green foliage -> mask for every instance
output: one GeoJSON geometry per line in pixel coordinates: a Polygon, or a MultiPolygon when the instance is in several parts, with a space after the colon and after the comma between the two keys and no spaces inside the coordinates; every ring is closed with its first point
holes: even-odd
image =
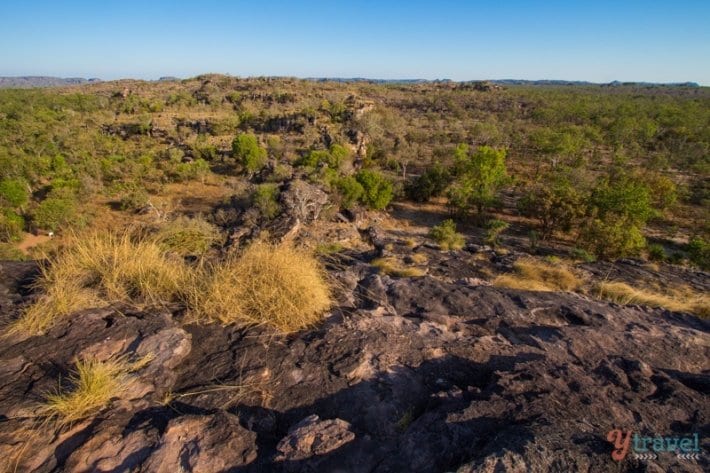
{"type": "Polygon", "coordinates": [[[7,205],[14,208],[19,208],[25,206],[29,199],[29,194],[27,186],[27,183],[22,180],[5,178],[0,181],[0,202],[3,202],[7,205]]]}
{"type": "Polygon", "coordinates": [[[667,257],[665,250],[663,246],[659,244],[649,244],[647,250],[648,250],[649,258],[654,261],[666,261],[667,257]]]}
{"type": "Polygon", "coordinates": [[[465,213],[469,208],[474,207],[478,215],[482,215],[484,209],[494,204],[497,200],[498,191],[508,182],[505,160],[506,154],[505,150],[499,150],[486,146],[480,146],[474,154],[469,154],[467,145],[459,145],[455,153],[455,179],[448,193],[450,205],[460,212],[465,213]]]}
{"type": "Polygon", "coordinates": [[[247,173],[252,174],[260,170],[265,166],[267,158],[267,150],[261,147],[256,136],[253,134],[241,133],[235,137],[232,143],[232,149],[233,157],[243,166],[247,173]]]}
{"type": "Polygon", "coordinates": [[[362,199],[363,203],[369,207],[376,210],[384,209],[390,202],[393,196],[393,184],[383,175],[379,172],[371,169],[363,169],[356,174],[355,178],[363,188],[364,192],[362,199]]]}
{"type": "Polygon", "coordinates": [[[24,218],[11,210],[6,210],[0,214],[0,242],[10,242],[19,241],[25,226],[24,218]]]}
{"type": "Polygon", "coordinates": [[[451,177],[449,171],[437,162],[436,164],[417,177],[410,181],[407,185],[405,190],[408,197],[417,202],[426,202],[433,197],[439,196],[443,194],[450,182],[451,177]]]}
{"type": "Polygon", "coordinates": [[[507,229],[510,225],[506,222],[498,219],[491,219],[487,224],[486,239],[485,237],[485,242],[493,247],[497,247],[499,243],[500,234],[507,229]]]}
{"type": "Polygon", "coordinates": [[[457,250],[463,248],[465,241],[464,236],[456,231],[456,224],[452,219],[448,219],[437,225],[432,227],[428,235],[439,244],[442,250],[457,250]]]}
{"type": "Polygon", "coordinates": [[[579,190],[572,186],[568,180],[558,178],[535,185],[524,194],[518,203],[518,207],[522,214],[539,220],[541,237],[544,240],[552,236],[555,231],[569,232],[577,220],[582,217],[584,210],[584,204],[583,197],[579,190]]]}
{"type": "Polygon", "coordinates": [[[133,186],[127,190],[120,200],[120,207],[122,210],[135,211],[145,208],[148,204],[149,200],[149,195],[142,187],[133,186]]]}
{"type": "Polygon", "coordinates": [[[696,265],[704,270],[710,269],[710,242],[699,236],[691,237],[686,249],[690,260],[696,265]]]}
{"type": "Polygon", "coordinates": [[[356,178],[352,176],[348,176],[338,179],[336,186],[341,198],[341,208],[346,209],[352,208],[363,196],[365,192],[364,188],[356,178]]]}
{"type": "Polygon", "coordinates": [[[596,257],[585,250],[580,248],[573,248],[571,251],[571,257],[575,260],[582,261],[587,263],[591,263],[596,261],[596,257]]]}
{"type": "Polygon", "coordinates": [[[350,158],[350,153],[348,149],[338,144],[333,144],[329,150],[313,150],[299,160],[298,165],[313,168],[315,169],[323,165],[327,165],[330,169],[339,170],[345,161],[350,158]]]}
{"type": "Polygon", "coordinates": [[[271,219],[277,216],[280,211],[280,206],[278,201],[279,193],[279,188],[277,184],[271,183],[265,183],[257,186],[252,195],[252,203],[260,212],[265,218],[271,219]]]}
{"type": "Polygon", "coordinates": [[[14,245],[10,243],[0,243],[0,261],[24,261],[28,259],[27,255],[26,255],[14,245]]]}
{"type": "Polygon", "coordinates": [[[629,224],[629,222],[622,220],[615,220],[605,221],[598,219],[592,219],[586,226],[581,235],[580,242],[585,250],[589,251],[600,257],[611,259],[628,256],[638,255],[641,250],[646,247],[646,242],[639,226],[629,224]]]}
{"type": "Polygon", "coordinates": [[[33,221],[36,226],[42,229],[54,231],[72,222],[76,216],[77,211],[75,199],[63,196],[55,197],[50,196],[39,204],[33,214],[33,221]]]}
{"type": "Polygon", "coordinates": [[[649,219],[657,214],[652,206],[650,190],[643,182],[625,173],[618,173],[601,179],[590,196],[588,212],[590,216],[580,236],[584,248],[602,257],[615,258],[633,255],[637,255],[646,245],[642,230],[649,219]]]}

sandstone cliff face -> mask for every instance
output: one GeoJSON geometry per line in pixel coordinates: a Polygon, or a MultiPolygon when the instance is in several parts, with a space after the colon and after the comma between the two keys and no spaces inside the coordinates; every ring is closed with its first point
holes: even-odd
{"type": "MultiPolygon", "coordinates": [[[[144,311],[123,307],[81,312],[52,328],[46,335],[30,338],[6,337],[0,346],[0,460],[18,471],[137,472],[170,471],[215,472],[288,471],[339,472],[708,471],[707,455],[689,461],[667,452],[652,460],[613,461],[606,433],[615,427],[647,435],[686,436],[697,432],[705,449],[710,428],[709,322],[688,315],[589,300],[575,294],[526,292],[479,285],[473,280],[446,282],[430,276],[403,279],[380,276],[355,257],[332,272],[339,289],[339,305],[317,329],[287,337],[276,336],[265,329],[184,324],[180,307],[144,311]],[[98,415],[56,431],[36,418],[37,406],[71,370],[75,358],[89,354],[99,358],[152,354],[151,362],[135,373],[127,391],[98,415]]],[[[26,287],[36,269],[34,263],[1,263],[0,318],[8,323],[32,294],[26,287]]],[[[696,278],[707,285],[706,274],[696,278]]]]}

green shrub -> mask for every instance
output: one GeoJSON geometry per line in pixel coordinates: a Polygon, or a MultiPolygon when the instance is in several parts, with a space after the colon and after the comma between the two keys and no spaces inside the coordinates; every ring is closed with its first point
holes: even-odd
{"type": "Polygon", "coordinates": [[[439,244],[442,250],[455,250],[463,248],[465,241],[464,236],[456,231],[456,224],[452,219],[448,219],[437,225],[432,227],[428,235],[439,244]]]}
{"type": "Polygon", "coordinates": [[[687,250],[689,258],[692,262],[704,270],[710,269],[710,242],[699,236],[691,238],[687,246],[687,250]]]}
{"type": "Polygon", "coordinates": [[[345,209],[349,209],[353,207],[364,194],[365,190],[355,177],[351,176],[347,176],[339,179],[336,185],[338,191],[342,198],[341,201],[341,207],[345,209]]]}
{"type": "Polygon", "coordinates": [[[34,212],[33,217],[34,224],[38,227],[47,230],[55,231],[72,221],[76,215],[76,203],[73,199],[66,197],[49,197],[40,203],[34,212]]]}
{"type": "Polygon", "coordinates": [[[585,250],[590,251],[601,258],[613,259],[628,256],[638,255],[642,249],[646,247],[646,242],[640,228],[632,223],[621,220],[606,222],[599,219],[595,219],[588,223],[581,235],[580,242],[585,250]]]}
{"type": "Polygon", "coordinates": [[[243,166],[247,173],[252,174],[262,169],[265,165],[267,161],[267,150],[261,147],[256,136],[252,134],[243,133],[236,136],[232,143],[232,149],[233,157],[243,166]]]}
{"type": "Polygon", "coordinates": [[[120,204],[120,209],[128,211],[136,211],[144,208],[148,205],[149,199],[148,193],[143,189],[139,187],[136,187],[129,190],[121,197],[120,204]]]}
{"type": "Polygon", "coordinates": [[[487,227],[486,237],[485,239],[486,243],[494,247],[498,246],[500,234],[507,229],[510,225],[506,222],[498,219],[493,219],[488,222],[487,227]]]}
{"type": "Polygon", "coordinates": [[[421,175],[411,180],[407,185],[405,189],[408,198],[417,202],[426,202],[432,198],[443,194],[450,182],[451,177],[449,172],[444,167],[437,163],[432,167],[428,169],[421,175]]]}
{"type": "Polygon", "coordinates": [[[499,190],[509,181],[505,164],[506,156],[506,150],[498,150],[488,146],[478,147],[475,153],[469,155],[467,145],[459,145],[455,154],[455,179],[448,192],[449,204],[460,213],[467,213],[470,207],[474,207],[480,217],[485,209],[496,202],[499,190]]]}
{"type": "Polygon", "coordinates": [[[0,183],[0,201],[4,201],[9,206],[15,208],[22,207],[28,203],[29,195],[27,185],[24,181],[17,179],[3,179],[0,183]]]}
{"type": "Polygon", "coordinates": [[[22,235],[25,225],[24,218],[11,210],[6,210],[2,213],[0,213],[0,241],[7,242],[19,241],[22,235]]]}
{"type": "Polygon", "coordinates": [[[369,169],[365,169],[358,172],[355,177],[358,182],[362,185],[364,192],[362,199],[363,203],[373,209],[384,209],[390,202],[393,196],[393,184],[380,173],[374,170],[369,169]]]}
{"type": "Polygon", "coordinates": [[[571,257],[575,260],[584,261],[582,262],[591,263],[596,261],[596,257],[585,250],[580,248],[573,248],[571,251],[571,257]]]}
{"type": "Polygon", "coordinates": [[[349,149],[337,144],[333,144],[329,150],[312,150],[305,156],[298,161],[298,165],[313,168],[317,168],[324,164],[332,169],[339,170],[345,161],[349,158],[350,154],[349,149]]]}
{"type": "Polygon", "coordinates": [[[667,258],[665,250],[663,246],[659,244],[649,244],[647,250],[648,250],[649,258],[654,261],[665,261],[667,258]]]}
{"type": "Polygon", "coordinates": [[[251,196],[253,205],[257,208],[264,217],[271,219],[278,215],[280,211],[280,206],[278,201],[279,191],[279,185],[272,183],[267,183],[258,185],[251,196]]]}

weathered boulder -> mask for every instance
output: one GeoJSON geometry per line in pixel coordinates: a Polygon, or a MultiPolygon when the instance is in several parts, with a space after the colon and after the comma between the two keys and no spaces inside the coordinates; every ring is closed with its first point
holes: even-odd
{"type": "Polygon", "coordinates": [[[322,420],[315,414],[305,418],[290,429],[288,435],[279,442],[276,448],[281,454],[276,457],[277,461],[290,460],[302,460],[317,455],[322,455],[337,449],[355,438],[355,434],[350,429],[351,427],[349,423],[340,419],[322,420]]]}

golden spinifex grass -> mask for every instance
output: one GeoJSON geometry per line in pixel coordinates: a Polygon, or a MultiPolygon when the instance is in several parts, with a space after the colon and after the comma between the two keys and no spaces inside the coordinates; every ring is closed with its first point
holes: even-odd
{"type": "Polygon", "coordinates": [[[251,245],[239,256],[217,264],[205,267],[193,286],[189,300],[191,316],[199,320],[217,321],[223,323],[241,323],[251,325],[270,325],[287,334],[312,325],[318,322],[331,305],[331,297],[324,271],[313,255],[303,250],[287,245],[275,245],[259,242],[251,245]]]}
{"type": "Polygon", "coordinates": [[[397,277],[420,277],[426,275],[426,271],[420,268],[406,265],[404,263],[393,257],[384,257],[375,259],[370,263],[376,267],[384,274],[397,277]]]}
{"type": "Polygon", "coordinates": [[[120,397],[127,390],[130,385],[129,373],[135,369],[132,364],[123,359],[115,359],[103,361],[91,358],[84,360],[77,360],[74,371],[69,377],[69,382],[73,388],[67,391],[60,391],[47,395],[45,403],[40,410],[42,414],[52,418],[56,418],[62,424],[71,423],[85,418],[99,411],[108,405],[112,399],[120,397]]]}
{"type": "Polygon", "coordinates": [[[143,239],[134,239],[128,234],[93,234],[73,237],[66,249],[46,264],[38,281],[37,286],[43,293],[37,301],[26,309],[19,320],[10,329],[33,334],[43,333],[58,319],[82,309],[93,308],[117,302],[135,302],[148,305],[165,303],[178,299],[190,277],[189,270],[182,259],[167,252],[156,242],[143,239]]]}
{"type": "Polygon", "coordinates": [[[635,304],[666,308],[673,311],[693,313],[705,317],[710,316],[710,297],[704,294],[700,294],[687,287],[672,289],[662,292],[657,291],[647,288],[634,287],[626,283],[618,281],[600,282],[596,287],[596,295],[600,298],[627,305],[635,304]]]}
{"type": "Polygon", "coordinates": [[[532,258],[522,258],[514,263],[515,272],[512,274],[505,274],[498,277],[493,281],[493,285],[504,287],[534,291],[573,291],[581,287],[584,282],[574,271],[562,263],[554,264],[545,262],[532,258]]]}
{"type": "Polygon", "coordinates": [[[163,249],[182,255],[203,255],[220,237],[218,229],[213,225],[201,218],[190,218],[182,216],[169,222],[160,229],[156,236],[156,240],[163,249]]]}

